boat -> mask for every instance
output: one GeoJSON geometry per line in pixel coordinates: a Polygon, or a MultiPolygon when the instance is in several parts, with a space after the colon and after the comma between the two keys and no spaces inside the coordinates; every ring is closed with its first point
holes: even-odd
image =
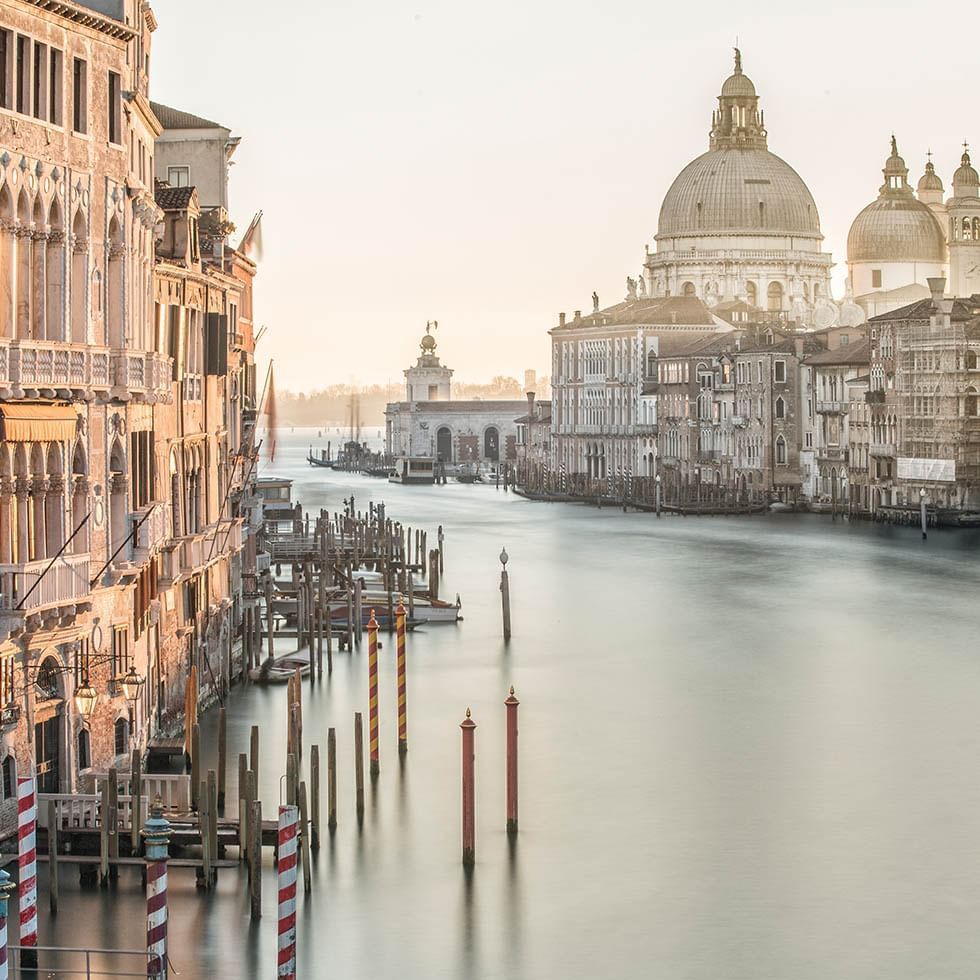
{"type": "Polygon", "coordinates": [[[470,464],[465,464],[460,466],[455,474],[456,481],[463,484],[471,484],[483,481],[478,469],[474,466],[470,464]]]}
{"type": "Polygon", "coordinates": [[[391,466],[367,466],[361,469],[361,474],[373,477],[385,478],[389,478],[393,471],[391,466]]]}
{"type": "Polygon", "coordinates": [[[434,471],[435,461],[433,457],[417,457],[405,456],[397,459],[393,470],[388,478],[390,482],[411,485],[435,485],[435,475],[434,471]]]}
{"type": "Polygon", "coordinates": [[[249,678],[253,681],[259,683],[287,683],[299,668],[301,676],[307,676],[311,670],[310,651],[306,649],[272,659],[267,659],[257,668],[249,669],[249,678]]]}
{"type": "Polygon", "coordinates": [[[321,450],[321,455],[319,458],[315,456],[311,446],[307,458],[310,465],[325,468],[334,468],[334,460],[329,459],[326,450],[321,450]]]}

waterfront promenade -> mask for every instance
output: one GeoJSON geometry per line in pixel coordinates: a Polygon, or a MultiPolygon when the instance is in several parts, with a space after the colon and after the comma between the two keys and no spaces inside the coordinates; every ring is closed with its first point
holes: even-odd
{"type": "MultiPolygon", "coordinates": [[[[363,477],[319,472],[303,463],[310,432],[282,433],[277,463],[263,472],[295,478],[294,497],[314,512],[354,493],[360,506],[383,497],[391,516],[415,526],[447,527],[445,596],[462,595],[464,623],[420,630],[409,637],[409,754],[400,770],[396,750],[394,643],[384,635],[381,662],[381,773],[359,834],[354,817],[350,719],[366,709],[366,653],[336,655],[333,677],[305,687],[304,738],[325,746],[327,725],[338,727],[340,821],[335,838],[319,850],[311,899],[300,899],[299,958],[301,977],[504,978],[681,977],[705,980],[865,978],[972,977],[980,948],[972,923],[980,895],[980,797],[976,638],[977,534],[936,531],[923,546],[915,529],[846,524],[815,516],[680,519],[571,505],[533,503],[489,486],[397,487],[363,477]],[[477,865],[469,880],[459,862],[459,724],[468,706],[477,724],[477,865]],[[504,832],[504,698],[512,682],[521,700],[521,833],[512,852],[504,832]],[[497,556],[503,544],[510,554],[514,632],[509,648],[501,642],[497,556]]],[[[171,951],[182,977],[264,978],[270,975],[275,943],[274,876],[266,863],[264,920],[252,930],[243,876],[223,871],[213,894],[197,894],[190,875],[171,880],[171,951]]],[[[77,945],[134,946],[143,929],[143,901],[138,876],[122,874],[118,892],[78,893],[74,877],[63,882],[58,940],[77,945]]],[[[262,802],[275,807],[285,751],[284,688],[235,690],[229,702],[229,759],[246,748],[250,724],[263,726],[262,802]]],[[[228,799],[237,798],[236,769],[229,767],[228,799]]],[[[42,940],[53,927],[42,915],[42,940]]]]}

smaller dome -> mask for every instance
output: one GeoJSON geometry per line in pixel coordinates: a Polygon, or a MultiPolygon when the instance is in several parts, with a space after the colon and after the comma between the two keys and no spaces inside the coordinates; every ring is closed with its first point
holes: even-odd
{"type": "Polygon", "coordinates": [[[755,87],[751,80],[742,72],[740,50],[735,48],[735,67],[734,72],[723,84],[721,91],[721,97],[748,98],[757,98],[757,93],[755,87]]]}
{"type": "MultiPolygon", "coordinates": [[[[961,165],[955,172],[953,177],[954,193],[955,196],[963,196],[958,192],[972,188],[980,188],[980,179],[976,170],[972,167],[970,157],[968,152],[964,152],[961,158],[961,165]]],[[[976,190],[970,196],[977,196],[976,190]]]]}
{"type": "Polygon", "coordinates": [[[883,195],[863,209],[853,222],[847,238],[847,257],[849,262],[869,261],[876,262],[908,262],[912,261],[941,263],[945,261],[945,241],[942,229],[930,209],[914,198],[883,195]]]}
{"type": "Polygon", "coordinates": [[[431,352],[435,350],[437,346],[436,338],[429,334],[425,334],[422,338],[420,346],[424,352],[431,352]]]}
{"type": "Polygon", "coordinates": [[[923,176],[919,180],[917,186],[917,192],[920,193],[931,191],[943,192],[944,188],[941,178],[935,172],[934,166],[931,161],[927,162],[923,176]]]}

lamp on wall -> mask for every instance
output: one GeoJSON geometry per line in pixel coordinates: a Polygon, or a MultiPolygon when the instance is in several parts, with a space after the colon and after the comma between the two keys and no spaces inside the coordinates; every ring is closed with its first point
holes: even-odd
{"type": "Polygon", "coordinates": [[[93,714],[98,701],[98,693],[90,683],[87,674],[83,680],[81,685],[76,688],[74,695],[74,699],[76,707],[80,715],[86,719],[90,718],[93,714]]]}
{"type": "Polygon", "coordinates": [[[130,702],[134,704],[138,701],[145,682],[144,678],[136,672],[135,667],[131,665],[128,672],[122,679],[121,684],[125,696],[130,702]]]}

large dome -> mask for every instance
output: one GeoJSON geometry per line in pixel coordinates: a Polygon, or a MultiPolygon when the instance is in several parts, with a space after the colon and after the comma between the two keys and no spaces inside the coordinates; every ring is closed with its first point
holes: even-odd
{"type": "Polygon", "coordinates": [[[868,261],[877,262],[898,261],[945,262],[945,242],[943,232],[932,211],[924,204],[914,198],[898,197],[883,197],[871,203],[860,212],[852,224],[847,238],[847,256],[849,262],[868,261]]]}
{"type": "Polygon", "coordinates": [[[821,239],[818,211],[811,193],[802,179],[790,165],[765,148],[732,146],[712,149],[695,159],[682,170],[666,194],[660,212],[657,238],[711,234],[788,235],[821,239]]]}

